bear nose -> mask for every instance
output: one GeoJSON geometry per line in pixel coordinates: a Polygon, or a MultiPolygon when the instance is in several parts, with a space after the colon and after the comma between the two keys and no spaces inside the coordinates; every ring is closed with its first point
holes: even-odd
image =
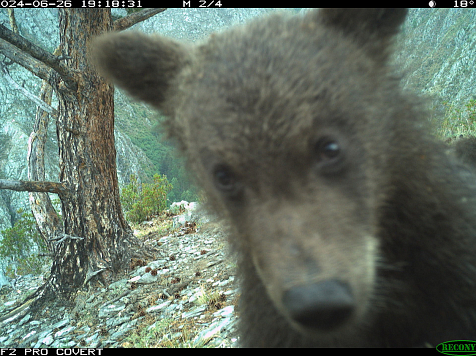
{"type": "Polygon", "coordinates": [[[347,284],[337,280],[327,280],[315,284],[295,286],[284,293],[282,300],[292,319],[306,328],[317,329],[325,331],[339,326],[349,319],[355,307],[355,301],[352,295],[350,288],[347,284]]]}

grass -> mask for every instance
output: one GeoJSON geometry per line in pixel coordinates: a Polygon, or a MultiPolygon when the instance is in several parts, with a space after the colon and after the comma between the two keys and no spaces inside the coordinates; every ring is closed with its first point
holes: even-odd
{"type": "Polygon", "coordinates": [[[461,108],[446,102],[442,104],[445,106],[445,116],[440,126],[437,130],[437,137],[444,139],[449,137],[453,137],[461,135],[465,136],[472,135],[476,132],[476,99],[471,99],[461,110],[461,108]]]}

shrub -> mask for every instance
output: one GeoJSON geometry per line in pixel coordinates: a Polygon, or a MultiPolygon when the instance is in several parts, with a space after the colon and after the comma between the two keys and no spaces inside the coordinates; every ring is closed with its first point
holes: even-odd
{"type": "Polygon", "coordinates": [[[13,226],[2,231],[3,238],[0,242],[0,257],[7,262],[7,266],[4,271],[6,276],[13,278],[17,275],[38,274],[42,273],[42,267],[44,260],[40,259],[38,253],[47,253],[47,248],[40,234],[37,229],[36,222],[32,214],[19,209],[20,217],[13,226]]]}
{"type": "Polygon", "coordinates": [[[476,130],[476,100],[472,98],[468,103],[464,105],[466,109],[464,110],[449,104],[447,102],[443,103],[446,109],[445,117],[442,123],[441,127],[438,131],[438,135],[443,138],[452,136],[473,134],[476,130]]]}
{"type": "Polygon", "coordinates": [[[121,200],[123,208],[126,213],[126,217],[130,222],[137,223],[142,222],[152,215],[159,213],[167,207],[167,194],[172,189],[172,185],[168,181],[165,175],[154,174],[154,182],[150,184],[146,183],[140,184],[136,176],[132,174],[130,183],[121,190],[121,200]]]}

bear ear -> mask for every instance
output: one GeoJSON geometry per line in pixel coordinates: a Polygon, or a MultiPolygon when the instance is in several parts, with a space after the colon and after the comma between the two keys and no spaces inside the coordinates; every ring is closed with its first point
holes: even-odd
{"type": "Polygon", "coordinates": [[[172,112],[167,107],[167,100],[173,90],[173,81],[189,60],[189,55],[184,45],[167,38],[156,36],[150,36],[137,32],[123,32],[103,35],[93,40],[90,49],[90,60],[100,73],[125,90],[133,97],[151,104],[169,116],[172,112]]]}
{"type": "Polygon", "coordinates": [[[322,9],[314,15],[318,17],[318,21],[328,27],[332,27],[341,31],[347,36],[353,37],[368,53],[373,58],[380,61],[385,61],[388,55],[387,50],[393,38],[397,33],[407,14],[407,9],[322,9]]]}

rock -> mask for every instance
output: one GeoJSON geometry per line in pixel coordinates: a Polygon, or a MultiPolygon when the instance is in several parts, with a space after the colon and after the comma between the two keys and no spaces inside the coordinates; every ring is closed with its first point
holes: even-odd
{"type": "MultiPolygon", "coordinates": [[[[0,346],[5,347],[25,347],[29,348],[50,347],[131,347],[175,346],[197,347],[201,346],[226,347],[236,346],[235,327],[235,304],[238,291],[234,284],[235,262],[227,255],[224,231],[215,223],[198,224],[197,231],[177,231],[156,239],[161,242],[160,253],[144,266],[137,267],[105,288],[92,288],[87,292],[80,292],[74,307],[69,309],[53,304],[47,305],[38,317],[34,317],[28,312],[0,321],[0,346]],[[216,295],[221,296],[219,302],[209,301],[216,295]],[[142,332],[146,335],[139,338],[131,336],[142,332]]],[[[12,280],[10,284],[2,287],[0,295],[0,318],[22,302],[24,298],[43,284],[43,276],[28,275],[12,280]]]]}

